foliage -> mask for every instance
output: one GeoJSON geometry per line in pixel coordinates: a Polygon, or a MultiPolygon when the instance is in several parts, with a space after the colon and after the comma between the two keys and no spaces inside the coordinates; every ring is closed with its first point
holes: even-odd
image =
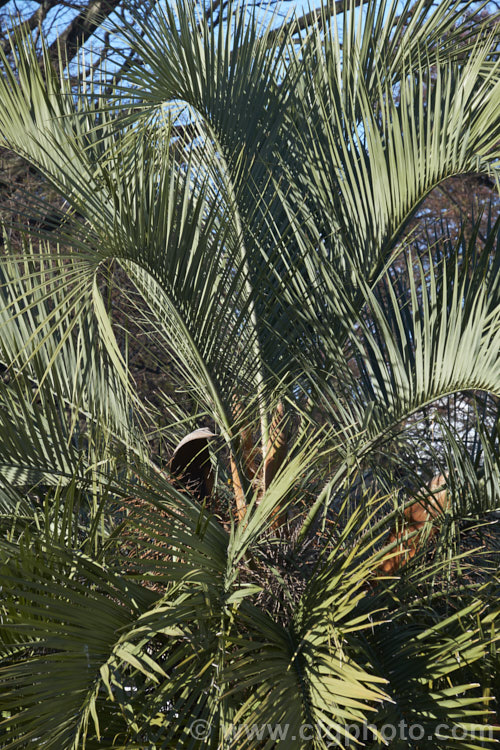
{"type": "MultiPolygon", "coordinates": [[[[145,23],[125,26],[125,39],[143,63],[131,66],[108,100],[82,82],[75,96],[74,81],[52,68],[47,49],[42,68],[30,38],[19,36],[13,49],[17,65],[0,79],[0,143],[22,157],[42,176],[51,201],[40,191],[25,195],[25,214],[44,217],[55,193],[61,202],[50,233],[41,223],[27,227],[21,250],[5,234],[1,268],[0,359],[5,369],[0,388],[1,655],[0,747],[274,748],[284,730],[287,748],[351,746],[359,729],[369,724],[368,747],[383,747],[385,725],[421,725],[435,748],[478,748],[493,743],[493,703],[498,686],[498,534],[493,523],[499,507],[500,289],[500,221],[490,212],[456,235],[408,232],[422,202],[434,187],[458,173],[479,172],[498,182],[500,153],[500,87],[497,19],[465,14],[473,4],[443,0],[437,8],[423,0],[415,7],[374,0],[338,16],[325,9],[297,34],[251,6],[226,5],[227,21],[215,28],[181,0],[145,23]],[[161,395],[161,415],[137,397],[129,376],[129,340],[116,326],[121,288],[110,296],[113,262],[130,279],[135,331],[161,352],[173,387],[161,395]],[[161,459],[187,432],[202,425],[211,427],[215,495],[195,497],[161,459]],[[381,575],[381,561],[397,557],[406,504],[432,505],[425,486],[435,474],[443,475],[448,501],[419,528],[415,555],[392,576],[381,575]]],[[[394,738],[390,747],[424,747],[426,739],[394,738]]]]}

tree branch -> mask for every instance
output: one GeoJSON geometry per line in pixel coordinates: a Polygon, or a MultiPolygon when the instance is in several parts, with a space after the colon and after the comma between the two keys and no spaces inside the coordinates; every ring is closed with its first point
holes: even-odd
{"type": "Polygon", "coordinates": [[[60,49],[64,51],[68,61],[73,59],[81,47],[103,23],[108,16],[120,5],[121,0],[91,0],[86,9],[76,16],[54,42],[50,45],[49,50],[52,57],[57,58],[60,49]]]}
{"type": "MultiPolygon", "coordinates": [[[[297,18],[293,18],[290,22],[283,24],[274,30],[269,36],[270,40],[287,33],[294,35],[307,28],[315,22],[321,28],[322,14],[323,11],[329,16],[342,13],[346,10],[346,5],[350,5],[347,0],[336,0],[330,3],[323,9],[315,9],[304,14],[297,18]]],[[[354,4],[356,8],[369,1],[367,0],[356,0],[354,4]]]]}
{"type": "MultiPolygon", "coordinates": [[[[23,29],[27,29],[32,31],[44,21],[49,11],[54,7],[58,5],[58,0],[42,0],[42,1],[37,9],[29,18],[24,21],[20,21],[19,24],[9,31],[7,38],[4,37],[0,42],[0,47],[3,52],[8,52],[10,47],[9,37],[23,29]]],[[[8,3],[4,0],[0,0],[0,7],[8,3]]]]}

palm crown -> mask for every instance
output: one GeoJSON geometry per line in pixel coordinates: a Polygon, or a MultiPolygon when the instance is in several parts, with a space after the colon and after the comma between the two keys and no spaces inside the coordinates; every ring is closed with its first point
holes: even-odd
{"type": "MultiPolygon", "coordinates": [[[[486,238],[420,234],[418,242],[408,228],[426,194],[449,176],[476,171],[497,177],[500,154],[498,27],[464,11],[472,3],[385,2],[349,3],[340,17],[325,7],[302,30],[231,2],[218,29],[198,17],[192,5],[179,0],[145,26],[121,29],[145,64],[131,68],[107,100],[82,79],[76,95],[67,74],[38,63],[28,38],[13,39],[17,69],[4,68],[0,84],[0,142],[29,161],[62,205],[51,235],[31,224],[18,248],[6,236],[2,262],[0,355],[9,375],[0,385],[1,634],[2,640],[0,747],[274,747],[280,737],[248,733],[248,727],[287,727],[286,747],[349,746],[362,724],[371,723],[367,744],[381,748],[385,724],[420,724],[434,747],[479,748],[476,732],[485,733],[494,692],[498,543],[484,523],[499,504],[500,294],[498,224],[490,219],[486,238]],[[173,387],[162,395],[162,424],[132,388],[128,367],[129,340],[116,328],[116,304],[108,305],[102,288],[112,260],[127,275],[129,295],[138,298],[134,326],[161,350],[173,387]],[[157,439],[173,448],[187,432],[211,426],[177,472],[158,455],[157,439]],[[447,501],[435,502],[424,487],[435,473],[447,501]],[[193,489],[187,480],[193,467],[211,479],[193,489]],[[428,410],[438,404],[432,430],[428,410]],[[195,720],[209,730],[196,735],[195,720]]],[[[44,194],[32,194],[22,210],[32,217],[46,212],[44,194]]],[[[425,746],[409,737],[393,739],[392,747],[425,746]]]]}

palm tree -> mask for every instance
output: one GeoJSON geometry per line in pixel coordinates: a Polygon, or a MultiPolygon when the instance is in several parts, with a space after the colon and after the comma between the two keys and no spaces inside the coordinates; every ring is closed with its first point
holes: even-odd
{"type": "MultiPolygon", "coordinates": [[[[15,40],[16,68],[0,79],[0,143],[25,159],[61,199],[53,233],[32,223],[20,248],[4,233],[0,351],[4,375],[0,385],[1,641],[0,747],[9,748],[244,748],[352,746],[357,737],[372,747],[478,748],[493,743],[493,699],[498,688],[498,539],[490,522],[499,504],[500,288],[499,224],[492,215],[484,243],[475,231],[454,236],[407,232],[425,195],[448,177],[476,171],[498,178],[500,151],[500,67],[496,18],[485,19],[467,2],[367,2],[338,16],[325,8],[298,31],[292,21],[276,33],[273,17],[229,2],[226,24],[213,29],[183,0],[122,33],[140,59],[106,101],[83,79],[77,96],[66,76],[52,69],[48,52],[41,70],[28,37],[15,40]],[[161,417],[134,389],[127,362],[135,341],[118,328],[119,305],[134,304],[134,332],[162,352],[172,388],[161,395],[161,417]],[[187,433],[204,428],[190,439],[189,459],[163,460],[187,433]],[[128,279],[108,299],[104,294],[125,272],[128,279]]],[[[48,197],[27,194],[25,212],[45,215],[48,197]]]]}

